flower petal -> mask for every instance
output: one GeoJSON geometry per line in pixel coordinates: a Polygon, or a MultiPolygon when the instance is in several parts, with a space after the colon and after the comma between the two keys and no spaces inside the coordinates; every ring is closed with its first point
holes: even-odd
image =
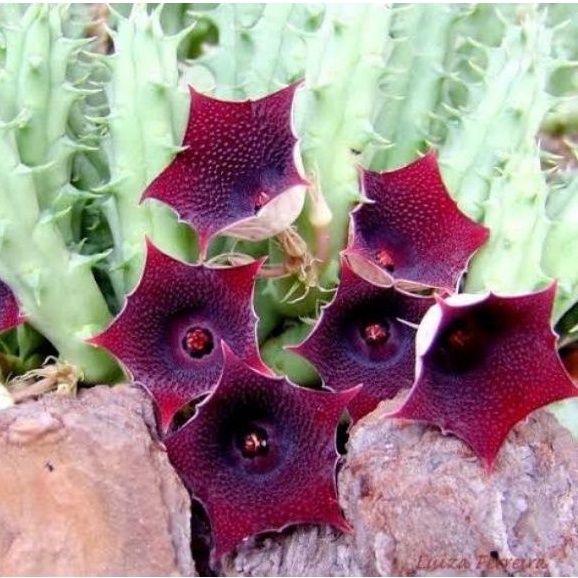
{"type": "Polygon", "coordinates": [[[227,102],[204,95],[191,88],[191,105],[189,121],[183,143],[184,149],[174,160],[150,185],[143,194],[142,199],[153,198],[170,205],[183,220],[191,224],[197,230],[202,255],[205,254],[208,243],[213,236],[241,220],[252,217],[271,200],[292,187],[307,184],[299,173],[295,160],[296,138],[291,127],[291,113],[294,94],[300,84],[294,84],[256,101],[227,102]]]}
{"type": "Polygon", "coordinates": [[[431,152],[422,158],[400,169],[389,172],[378,173],[362,169],[362,185],[365,194],[370,201],[359,206],[352,214],[353,228],[351,252],[356,252],[377,265],[396,279],[452,290],[456,287],[461,275],[473,253],[487,240],[489,232],[486,228],[472,221],[459,210],[456,203],[452,200],[441,178],[435,154],[431,152]]]}
{"type": "Polygon", "coordinates": [[[337,459],[335,444],[336,428],[345,407],[356,393],[358,388],[337,394],[300,388],[281,378],[269,378],[249,368],[224,345],[225,367],[218,385],[210,396],[198,406],[196,415],[180,429],[164,440],[170,459],[192,493],[205,507],[210,519],[216,547],[215,558],[219,559],[247,537],[264,531],[279,530],[292,523],[328,523],[343,529],[350,529],[340,511],[335,488],[335,470],[337,459]]]}
{"type": "Polygon", "coordinates": [[[106,348],[122,362],[136,381],[142,384],[150,393],[159,406],[162,430],[166,431],[173,416],[180,407],[212,389],[218,381],[223,365],[220,343],[222,339],[248,363],[260,371],[271,373],[260,359],[256,338],[256,317],[252,304],[255,276],[262,262],[258,261],[237,267],[217,268],[184,263],[162,253],[147,239],[147,253],[144,271],[139,284],[127,300],[123,309],[108,328],[88,342],[106,348]]]}
{"type": "Polygon", "coordinates": [[[422,420],[432,423],[464,440],[490,469],[503,442],[514,425],[536,409],[555,401],[578,395],[578,391],[567,374],[556,351],[555,336],[550,327],[550,318],[555,291],[555,284],[542,291],[527,295],[506,297],[494,295],[456,295],[441,301],[427,313],[418,329],[417,342],[417,379],[406,401],[391,417],[422,420]]]}
{"type": "Polygon", "coordinates": [[[1,281],[0,282],[0,332],[6,331],[15,327],[25,321],[25,317],[21,315],[18,303],[14,295],[8,285],[1,281]]]}
{"type": "Polygon", "coordinates": [[[413,384],[415,360],[414,349],[415,330],[410,324],[418,324],[425,313],[435,302],[434,298],[413,296],[399,292],[394,287],[379,287],[358,276],[349,265],[347,257],[343,257],[341,280],[333,301],[325,307],[315,329],[303,343],[290,349],[309,360],[317,369],[326,386],[334,390],[341,391],[356,383],[363,383],[363,389],[353,400],[348,408],[352,418],[356,421],[374,409],[380,401],[394,397],[400,389],[409,388],[413,384]]]}

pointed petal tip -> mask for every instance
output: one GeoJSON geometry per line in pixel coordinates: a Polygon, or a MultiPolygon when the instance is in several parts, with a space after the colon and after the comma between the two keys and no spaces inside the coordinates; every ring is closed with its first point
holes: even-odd
{"type": "Polygon", "coordinates": [[[144,237],[145,239],[145,250],[146,254],[147,254],[152,251],[159,251],[159,250],[154,243],[149,235],[145,233],[144,237]]]}
{"type": "Polygon", "coordinates": [[[265,255],[250,262],[245,265],[251,272],[253,277],[256,277],[259,272],[265,263],[269,259],[269,255],[265,255]]]}
{"type": "Polygon", "coordinates": [[[97,347],[104,347],[104,341],[102,338],[104,332],[102,332],[89,338],[84,338],[84,342],[90,345],[97,347]]]}
{"type": "Polygon", "coordinates": [[[172,423],[173,419],[178,411],[172,406],[158,403],[156,405],[159,419],[158,420],[159,425],[162,435],[165,436],[168,432],[172,423]]]}
{"type": "Polygon", "coordinates": [[[223,353],[224,368],[245,368],[249,370],[252,370],[266,377],[278,377],[262,360],[258,354],[247,359],[241,359],[229,346],[223,338],[221,341],[221,349],[223,353]]]}
{"type": "Polygon", "coordinates": [[[230,361],[232,362],[239,361],[239,359],[232,350],[229,346],[224,339],[221,339],[220,344],[221,349],[223,353],[223,358],[225,363],[230,361]]]}
{"type": "MultiPolygon", "coordinates": [[[[225,370],[234,372],[240,369],[255,372],[265,377],[272,378],[279,378],[267,365],[266,366],[258,354],[245,358],[239,357],[230,347],[225,340],[221,340],[221,347],[223,354],[223,374],[225,370]]],[[[220,381],[224,378],[222,376],[220,381]]]]}
{"type": "Polygon", "coordinates": [[[19,311],[17,315],[16,321],[16,325],[19,325],[28,322],[30,318],[29,314],[25,313],[19,311]]]}
{"type": "Polygon", "coordinates": [[[363,388],[363,384],[360,383],[346,390],[337,393],[344,401],[345,406],[349,404],[360,392],[363,388]]]}
{"type": "Polygon", "coordinates": [[[342,532],[347,534],[351,534],[354,532],[354,528],[347,520],[343,514],[340,511],[339,513],[330,524],[335,527],[342,532]]]}
{"type": "Polygon", "coordinates": [[[309,336],[299,343],[295,344],[287,344],[282,347],[283,350],[297,355],[302,355],[303,352],[305,348],[305,346],[309,338],[309,336]]]}

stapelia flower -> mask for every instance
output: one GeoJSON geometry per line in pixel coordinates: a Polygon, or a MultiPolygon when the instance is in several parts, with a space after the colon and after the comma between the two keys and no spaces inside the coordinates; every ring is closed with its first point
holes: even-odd
{"type": "Polygon", "coordinates": [[[479,295],[455,295],[439,302],[424,317],[416,337],[417,373],[416,381],[406,401],[391,417],[423,420],[437,425],[444,431],[451,432],[466,442],[490,469],[503,442],[514,425],[536,409],[552,402],[578,395],[578,391],[564,369],[555,347],[556,338],[550,327],[550,317],[555,291],[555,284],[540,292],[521,296],[502,297],[493,294],[479,295]]]}
{"type": "Polygon", "coordinates": [[[108,328],[89,342],[107,349],[123,363],[135,380],[147,388],[158,405],[162,430],[166,431],[174,414],[185,404],[207,392],[217,383],[224,363],[220,343],[223,339],[237,354],[254,367],[269,374],[270,370],[263,364],[259,356],[256,338],[256,317],[252,305],[252,298],[255,276],[261,264],[259,261],[237,267],[217,268],[183,263],[161,252],[147,240],[147,253],[144,271],[139,284],[127,300],[123,309],[108,328]]]}
{"type": "MultiPolygon", "coordinates": [[[[294,94],[299,85],[295,84],[256,101],[227,102],[204,95],[191,88],[191,104],[189,120],[183,143],[186,149],[179,153],[174,160],[150,185],[143,194],[142,199],[153,198],[170,205],[182,220],[189,222],[197,230],[202,256],[206,251],[207,245],[212,237],[239,222],[253,217],[273,199],[289,189],[299,186],[304,189],[305,182],[300,175],[294,159],[296,141],[291,124],[291,113],[294,94]]],[[[299,207],[293,219],[301,212],[299,207]]]]}
{"type": "Polygon", "coordinates": [[[219,559],[247,537],[264,531],[279,530],[291,524],[304,523],[328,523],[342,529],[349,528],[339,509],[335,486],[336,448],[336,428],[344,409],[358,390],[354,388],[338,394],[300,388],[281,378],[269,378],[251,369],[224,346],[225,365],[221,379],[212,394],[197,407],[197,414],[180,429],[165,439],[169,457],[192,493],[205,507],[211,523],[215,545],[215,558],[219,559]]]}
{"type": "Polygon", "coordinates": [[[350,249],[381,268],[385,274],[399,280],[408,281],[430,286],[454,290],[472,254],[487,240],[489,232],[486,228],[472,221],[460,211],[448,193],[440,174],[435,154],[431,152],[422,158],[400,169],[389,172],[378,173],[362,169],[362,187],[365,195],[371,202],[361,204],[352,214],[352,241],[350,249]]]}
{"type": "Polygon", "coordinates": [[[0,332],[6,331],[15,327],[25,321],[25,319],[20,313],[17,301],[14,295],[8,286],[4,282],[0,281],[0,332]]]}
{"type": "Polygon", "coordinates": [[[348,406],[352,419],[356,421],[374,409],[380,401],[395,397],[398,391],[413,384],[415,360],[414,350],[415,330],[410,324],[418,324],[426,312],[435,302],[434,298],[413,296],[397,291],[394,287],[384,288],[371,284],[355,274],[344,256],[340,283],[333,301],[325,307],[315,329],[301,345],[288,348],[309,360],[317,369],[327,387],[337,391],[345,390],[353,383],[362,383],[364,387],[348,406]]]}

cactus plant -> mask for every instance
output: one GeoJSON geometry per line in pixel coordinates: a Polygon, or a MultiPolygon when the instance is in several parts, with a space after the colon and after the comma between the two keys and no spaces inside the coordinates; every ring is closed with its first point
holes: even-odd
{"type": "MultiPolygon", "coordinates": [[[[151,394],[171,460],[210,515],[216,542],[214,561],[248,535],[298,522],[326,521],[345,529],[335,495],[335,430],[361,417],[402,387],[412,388],[405,404],[390,416],[426,420],[463,438],[490,467],[511,427],[536,407],[578,395],[559,359],[552,324],[563,332],[561,344],[576,341],[578,281],[570,247],[576,245],[577,175],[546,172],[536,136],[540,129],[565,130],[576,44],[559,40],[563,9],[550,13],[542,6],[372,5],[237,5],[103,8],[71,6],[4,6],[0,11],[2,42],[0,50],[0,275],[21,307],[18,316],[10,297],[1,300],[11,326],[25,319],[27,324],[2,337],[4,360],[25,356],[37,363],[37,376],[66,367],[86,384],[121,380],[118,364],[151,394]],[[37,350],[54,352],[58,363],[40,370],[37,350]],[[238,510],[232,523],[222,512],[233,504],[238,510]],[[239,498],[231,488],[241,482],[245,493],[239,498]],[[256,506],[267,483],[268,501],[256,506]],[[247,416],[240,429],[233,423],[241,413],[247,416]],[[536,386],[537,375],[549,386],[543,391],[536,386]],[[535,374],[519,379],[531,364],[535,374]],[[504,379],[517,385],[498,390],[504,379]]],[[[576,421],[576,411],[566,404],[564,414],[576,421]]]]}
{"type": "Polygon", "coordinates": [[[108,323],[111,315],[90,268],[106,254],[83,254],[81,238],[75,238],[73,219],[77,209],[91,197],[90,191],[79,190],[71,182],[72,156],[86,146],[69,131],[68,122],[74,105],[90,93],[68,76],[68,64],[78,56],[87,40],[66,38],[62,32],[63,7],[53,8],[38,5],[30,8],[21,15],[8,10],[0,14],[4,39],[2,76],[0,80],[1,158],[0,210],[2,229],[0,252],[0,275],[15,293],[30,323],[54,344],[62,358],[81,367],[87,380],[110,381],[118,373],[115,364],[107,354],[86,344],[84,339],[108,323]],[[61,300],[67,295],[65,307],[61,300]]]}

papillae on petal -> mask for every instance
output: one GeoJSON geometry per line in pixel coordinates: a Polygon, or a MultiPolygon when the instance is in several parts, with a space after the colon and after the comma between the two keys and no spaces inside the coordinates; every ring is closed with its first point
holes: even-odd
{"type": "Polygon", "coordinates": [[[357,392],[358,387],[338,394],[301,388],[282,378],[269,378],[251,369],[224,346],[224,370],[218,385],[210,396],[197,407],[197,414],[179,430],[165,439],[170,459],[192,493],[205,507],[211,523],[215,545],[214,557],[218,559],[247,537],[266,531],[279,530],[291,524],[304,523],[328,523],[342,529],[349,529],[340,511],[335,488],[335,470],[338,457],[336,450],[336,428],[345,407],[357,392]]]}
{"type": "Polygon", "coordinates": [[[363,203],[353,212],[350,251],[358,254],[381,268],[385,277],[453,291],[471,256],[488,239],[489,231],[463,214],[450,196],[442,180],[434,151],[398,170],[380,173],[361,169],[362,188],[369,202],[363,203]]]}
{"type": "Polygon", "coordinates": [[[556,350],[556,338],[549,324],[555,292],[555,284],[543,290],[532,294],[506,297],[493,294],[480,295],[460,294],[438,302],[425,316],[418,330],[416,345],[417,365],[416,381],[406,401],[391,417],[421,420],[435,424],[443,430],[454,434],[467,443],[484,462],[487,468],[491,468],[502,444],[513,426],[534,410],[553,402],[578,395],[578,390],[565,370],[556,350]]]}
{"type": "Polygon", "coordinates": [[[124,308],[105,331],[88,341],[93,344],[104,347],[119,359],[135,380],[148,390],[158,405],[162,430],[166,431],[173,416],[182,406],[208,392],[216,385],[223,367],[223,359],[220,344],[223,340],[250,365],[268,374],[272,372],[260,360],[256,337],[256,317],[252,302],[256,274],[262,262],[258,261],[235,267],[212,267],[184,263],[161,252],[148,240],[145,266],[140,282],[127,299],[124,308]]]}
{"type": "Polygon", "coordinates": [[[363,389],[352,401],[348,408],[354,422],[374,409],[381,400],[393,398],[402,388],[410,388],[414,380],[415,356],[414,352],[415,328],[425,313],[435,302],[434,298],[414,296],[400,292],[393,287],[383,288],[370,283],[359,276],[351,269],[346,256],[343,256],[340,283],[333,301],[324,308],[314,330],[302,344],[288,348],[312,362],[326,386],[336,391],[342,391],[357,383],[363,383],[363,389]]]}
{"type": "MultiPolygon", "coordinates": [[[[177,155],[173,161],[149,186],[142,195],[142,200],[149,198],[157,199],[171,206],[182,220],[192,225],[197,230],[202,256],[206,253],[207,246],[212,237],[242,221],[246,224],[247,219],[254,216],[270,201],[290,189],[307,183],[300,174],[296,162],[296,138],[293,132],[291,119],[292,105],[298,82],[256,101],[228,102],[204,95],[191,88],[191,101],[188,125],[182,145],[185,149],[177,155]]],[[[256,229],[267,232],[267,227],[260,223],[252,232],[254,237],[256,229]]]]}

